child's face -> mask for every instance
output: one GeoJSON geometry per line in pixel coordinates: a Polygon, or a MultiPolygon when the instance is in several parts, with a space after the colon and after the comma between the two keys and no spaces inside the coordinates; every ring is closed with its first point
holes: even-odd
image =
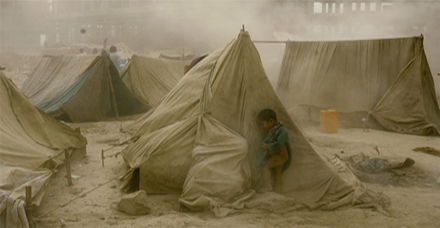
{"type": "Polygon", "coordinates": [[[275,123],[276,122],[272,119],[270,119],[266,121],[258,120],[258,123],[259,121],[261,127],[265,129],[267,131],[268,131],[273,128],[273,127],[275,123]]]}

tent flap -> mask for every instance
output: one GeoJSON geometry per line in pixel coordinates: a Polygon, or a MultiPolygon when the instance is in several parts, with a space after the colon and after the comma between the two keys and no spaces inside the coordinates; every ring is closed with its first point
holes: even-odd
{"type": "Polygon", "coordinates": [[[183,205],[193,210],[201,210],[208,207],[221,217],[227,210],[226,204],[234,198],[234,201],[239,200],[235,197],[244,193],[243,192],[251,187],[251,174],[249,164],[247,157],[248,151],[246,140],[211,117],[207,116],[201,116],[199,120],[198,125],[195,146],[192,152],[192,163],[186,178],[181,196],[179,202],[183,205]]]}
{"type": "Polygon", "coordinates": [[[435,113],[436,108],[438,111],[438,105],[436,101],[431,99],[430,94],[426,94],[425,87],[429,90],[429,86],[423,83],[423,78],[428,77],[433,78],[423,72],[422,65],[422,61],[427,59],[422,58],[424,52],[420,52],[402,71],[396,81],[378,103],[372,112],[373,117],[383,126],[388,130],[396,132],[415,134],[417,135],[440,134],[440,112],[435,113]]]}

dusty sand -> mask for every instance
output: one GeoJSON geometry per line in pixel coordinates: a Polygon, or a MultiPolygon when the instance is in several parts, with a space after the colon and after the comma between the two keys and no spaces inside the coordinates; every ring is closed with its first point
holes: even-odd
{"type": "MultiPolygon", "coordinates": [[[[405,135],[374,130],[365,133],[360,129],[340,129],[336,134],[323,134],[317,126],[303,127],[304,132],[311,142],[329,157],[336,152],[342,157],[356,154],[361,152],[372,157],[409,157],[415,160],[414,168],[423,171],[414,178],[423,178],[420,182],[407,182],[403,185],[370,183],[364,183],[372,190],[386,194],[391,199],[391,205],[388,209],[390,216],[368,209],[349,208],[334,211],[308,210],[292,211],[284,213],[276,213],[259,210],[244,210],[223,218],[217,218],[211,211],[199,212],[179,212],[178,195],[148,195],[150,214],[142,216],[130,216],[116,210],[116,205],[123,194],[118,189],[119,184],[117,178],[126,167],[121,156],[105,159],[105,168],[101,164],[101,149],[110,148],[108,143],[97,143],[101,141],[119,138],[120,142],[130,137],[119,131],[120,125],[126,125],[133,120],[127,120],[74,124],[67,124],[73,127],[80,127],[83,135],[88,139],[87,156],[72,164],[72,174],[81,176],[73,181],[73,186],[67,186],[66,173],[64,166],[60,168],[57,174],[51,179],[41,204],[33,213],[38,218],[37,227],[61,227],[62,223],[67,227],[440,227],[440,185],[436,182],[440,175],[440,157],[412,151],[416,147],[430,146],[440,149],[440,138],[405,135]],[[374,144],[380,148],[380,156],[373,148],[374,144]]],[[[110,155],[122,150],[124,145],[106,153],[110,155]]]]}

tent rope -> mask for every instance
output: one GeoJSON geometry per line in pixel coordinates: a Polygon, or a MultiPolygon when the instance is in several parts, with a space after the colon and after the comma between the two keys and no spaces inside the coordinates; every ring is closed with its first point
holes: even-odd
{"type": "Polygon", "coordinates": [[[105,185],[114,180],[117,180],[117,178],[113,178],[115,179],[111,179],[106,182],[99,184],[95,187],[80,195],[79,196],[72,199],[63,204],[62,204],[55,208],[47,212],[42,215],[38,216],[38,219],[40,219],[46,216],[54,211],[59,209],[60,208],[64,207],[72,202],[77,200],[77,199],[85,197],[88,194],[105,185]]]}

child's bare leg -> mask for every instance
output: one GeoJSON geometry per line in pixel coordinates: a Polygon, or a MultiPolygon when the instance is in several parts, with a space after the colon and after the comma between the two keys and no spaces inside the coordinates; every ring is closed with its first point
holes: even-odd
{"type": "Polygon", "coordinates": [[[282,156],[278,155],[273,155],[273,156],[269,158],[267,165],[269,169],[273,169],[280,166],[284,166],[283,165],[287,160],[288,159],[284,159],[282,156]]]}
{"type": "Polygon", "coordinates": [[[273,151],[273,155],[268,159],[268,163],[266,164],[270,167],[268,168],[275,168],[283,165],[288,159],[288,154],[287,149],[285,145],[283,145],[283,146],[273,151]]]}
{"type": "Polygon", "coordinates": [[[284,168],[284,163],[288,160],[288,156],[286,147],[284,146],[274,151],[276,154],[270,157],[267,164],[270,169],[273,169],[274,173],[274,191],[278,193],[281,193],[282,189],[282,181],[281,177],[283,166],[284,168]]]}
{"type": "Polygon", "coordinates": [[[275,183],[274,187],[274,191],[278,193],[281,193],[282,189],[282,180],[281,176],[283,167],[283,165],[280,165],[280,166],[273,168],[274,172],[274,181],[275,183]]]}
{"type": "Polygon", "coordinates": [[[271,185],[271,172],[269,167],[268,164],[263,164],[262,166],[261,164],[263,178],[264,184],[264,186],[257,192],[262,193],[273,191],[273,189],[271,185]]]}

